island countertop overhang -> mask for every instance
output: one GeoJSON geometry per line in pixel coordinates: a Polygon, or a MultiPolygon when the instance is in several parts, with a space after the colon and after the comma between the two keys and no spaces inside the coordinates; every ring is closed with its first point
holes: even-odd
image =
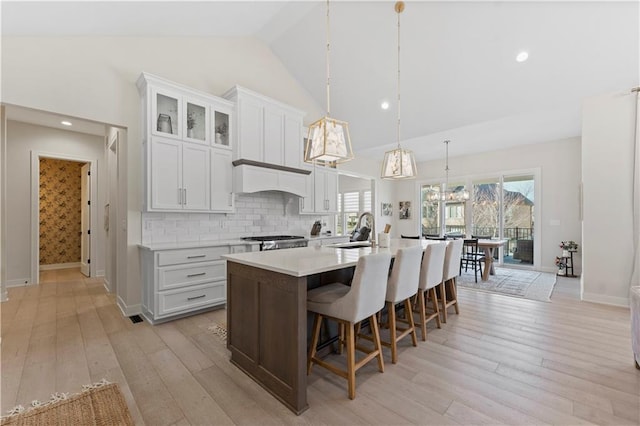
{"type": "Polygon", "coordinates": [[[241,264],[296,277],[302,277],[349,267],[356,265],[359,257],[374,253],[385,252],[395,256],[396,251],[402,247],[410,247],[420,244],[424,248],[435,241],[421,240],[397,239],[399,240],[391,240],[391,246],[386,248],[378,247],[340,248],[328,246],[295,248],[223,255],[222,258],[241,264]]]}

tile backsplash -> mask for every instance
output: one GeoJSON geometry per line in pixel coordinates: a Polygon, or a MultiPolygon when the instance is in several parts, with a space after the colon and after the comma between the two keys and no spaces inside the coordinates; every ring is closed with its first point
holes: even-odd
{"type": "MultiPolygon", "coordinates": [[[[278,234],[308,235],[315,220],[321,220],[330,225],[333,221],[331,217],[317,215],[300,215],[298,206],[299,198],[286,193],[272,191],[250,194],[236,194],[236,212],[228,214],[188,213],[142,213],[142,244],[154,243],[221,240],[241,238],[246,236],[278,234]]],[[[331,225],[327,228],[322,228],[333,230],[331,225]]]]}

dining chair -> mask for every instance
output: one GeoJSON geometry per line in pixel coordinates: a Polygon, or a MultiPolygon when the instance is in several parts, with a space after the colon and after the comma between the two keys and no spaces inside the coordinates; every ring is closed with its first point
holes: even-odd
{"type": "Polygon", "coordinates": [[[442,313],[442,322],[447,323],[447,308],[454,305],[456,315],[459,314],[459,308],[457,296],[456,280],[459,273],[459,265],[464,241],[461,239],[456,239],[447,242],[447,247],[445,252],[445,256],[443,268],[443,280],[440,286],[442,313]],[[448,289],[449,294],[446,293],[448,289]]]}
{"type": "Polygon", "coordinates": [[[311,290],[307,293],[307,309],[314,314],[312,338],[307,361],[307,374],[310,374],[313,364],[317,364],[348,380],[348,395],[351,400],[355,398],[355,372],[372,359],[377,358],[379,371],[384,373],[384,364],[377,318],[377,313],[384,308],[387,285],[387,279],[391,262],[391,255],[387,253],[376,253],[360,257],[356,265],[352,282],[350,286],[339,283],[328,284],[311,290]],[[317,346],[323,318],[331,319],[339,323],[341,331],[340,336],[340,348],[346,345],[347,359],[346,371],[316,356],[317,346]],[[371,329],[374,346],[373,350],[368,351],[363,347],[355,344],[355,327],[359,327],[359,323],[368,318],[371,329]],[[356,363],[355,349],[365,352],[365,357],[356,363]]]}
{"type": "Polygon", "coordinates": [[[427,333],[426,326],[429,321],[435,319],[438,328],[441,328],[440,311],[438,305],[438,298],[435,289],[443,280],[444,264],[445,253],[447,246],[446,242],[430,243],[425,249],[420,272],[419,284],[416,303],[420,319],[420,324],[422,339],[425,342],[427,333]],[[432,303],[433,312],[427,317],[426,306],[429,298],[432,303]]]}
{"type": "Polygon", "coordinates": [[[466,273],[470,265],[472,267],[475,275],[475,282],[478,283],[478,271],[480,271],[480,275],[482,278],[482,264],[485,260],[485,256],[484,252],[479,251],[478,244],[478,239],[464,239],[463,246],[459,269],[459,274],[461,274],[463,266],[466,273]]]}

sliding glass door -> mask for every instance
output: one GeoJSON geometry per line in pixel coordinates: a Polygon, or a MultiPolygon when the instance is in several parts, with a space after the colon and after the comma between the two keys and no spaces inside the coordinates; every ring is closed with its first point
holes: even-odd
{"type": "Polygon", "coordinates": [[[422,235],[447,235],[455,234],[507,240],[505,246],[494,253],[495,260],[501,264],[532,266],[534,265],[535,174],[508,174],[504,173],[494,177],[472,178],[456,183],[449,188],[465,186],[470,189],[471,197],[468,202],[449,202],[445,204],[427,201],[426,194],[433,189],[440,190],[441,184],[421,185],[422,205],[422,235]]]}

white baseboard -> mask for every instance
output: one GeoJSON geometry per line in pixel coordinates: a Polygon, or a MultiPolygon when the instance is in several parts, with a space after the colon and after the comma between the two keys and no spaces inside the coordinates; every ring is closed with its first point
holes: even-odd
{"type": "Polygon", "coordinates": [[[70,268],[76,268],[81,266],[80,262],[73,262],[69,263],[53,264],[44,265],[40,265],[39,268],[40,271],[49,270],[65,269],[70,268]]]}
{"type": "Polygon", "coordinates": [[[131,305],[132,306],[127,306],[122,299],[118,296],[117,299],[117,304],[124,316],[128,317],[133,315],[137,315],[142,313],[141,304],[131,305]]]}
{"type": "Polygon", "coordinates": [[[6,287],[18,287],[27,285],[31,285],[30,278],[21,278],[19,279],[7,280],[6,283],[6,287]]]}
{"type": "Polygon", "coordinates": [[[585,301],[602,304],[617,306],[622,307],[629,307],[629,298],[618,297],[602,295],[601,294],[589,293],[584,292],[582,295],[582,300],[585,301]]]}
{"type": "Polygon", "coordinates": [[[8,298],[8,294],[6,290],[3,290],[0,294],[0,302],[5,302],[9,300],[8,298]]]}
{"type": "Polygon", "coordinates": [[[105,288],[108,293],[111,293],[111,286],[109,281],[105,278],[103,278],[103,283],[105,288]]]}
{"type": "Polygon", "coordinates": [[[104,277],[105,275],[105,270],[97,270],[96,273],[96,277],[104,277]]]}

